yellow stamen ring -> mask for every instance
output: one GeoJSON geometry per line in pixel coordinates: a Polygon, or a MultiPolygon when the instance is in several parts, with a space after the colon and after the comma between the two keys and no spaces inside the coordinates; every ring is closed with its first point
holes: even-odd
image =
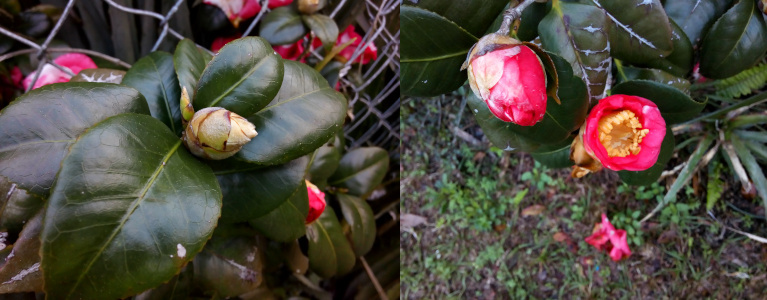
{"type": "Polygon", "coordinates": [[[604,116],[600,119],[598,124],[599,140],[606,150],[609,157],[625,157],[632,154],[635,155],[639,153],[641,149],[640,144],[643,138],[649,133],[649,129],[642,129],[642,126],[635,114],[629,110],[623,110],[621,111],[612,113],[604,116]]]}

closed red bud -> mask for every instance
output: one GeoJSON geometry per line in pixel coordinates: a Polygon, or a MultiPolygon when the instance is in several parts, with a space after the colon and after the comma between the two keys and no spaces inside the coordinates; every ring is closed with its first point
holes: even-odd
{"type": "Polygon", "coordinates": [[[305,224],[309,224],[313,222],[320,217],[320,216],[324,211],[326,206],[325,195],[317,186],[306,180],[309,204],[309,212],[307,216],[305,224]]]}
{"type": "Polygon", "coordinates": [[[541,62],[535,52],[517,40],[498,34],[489,34],[482,38],[473,48],[464,67],[468,69],[469,82],[473,92],[487,104],[490,111],[501,120],[523,126],[531,126],[543,119],[546,109],[547,96],[546,91],[546,76],[541,62]]]}

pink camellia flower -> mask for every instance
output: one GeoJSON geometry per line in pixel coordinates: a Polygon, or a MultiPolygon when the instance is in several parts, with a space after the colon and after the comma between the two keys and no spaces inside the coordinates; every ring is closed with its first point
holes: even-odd
{"type": "Polygon", "coordinates": [[[261,9],[261,7],[257,0],[204,0],[203,3],[219,7],[225,14],[235,28],[239,27],[240,22],[255,16],[261,9]]]}
{"type": "Polygon", "coordinates": [[[625,230],[616,230],[612,224],[609,221],[605,214],[602,214],[602,220],[601,224],[596,224],[594,229],[592,235],[585,239],[586,242],[601,251],[608,251],[611,258],[616,261],[629,257],[631,254],[627,241],[627,234],[625,230]]]}
{"type": "Polygon", "coordinates": [[[220,50],[222,48],[228,43],[239,38],[239,36],[231,36],[227,37],[218,37],[212,42],[211,47],[211,51],[217,54],[220,50]]]}
{"type": "MultiPolygon", "coordinates": [[[[92,69],[97,67],[93,60],[84,54],[76,53],[69,53],[60,56],[53,60],[53,62],[68,69],[75,74],[79,73],[82,69],[92,69]]],[[[68,82],[72,76],[50,64],[43,65],[40,76],[32,88],[35,89],[48,84],[64,82],[68,82]]],[[[27,89],[34,79],[36,71],[32,71],[22,82],[24,89],[27,89]]]]}
{"type": "Polygon", "coordinates": [[[613,95],[603,99],[593,108],[587,117],[584,130],[582,130],[584,146],[587,152],[599,161],[606,168],[617,171],[623,170],[636,171],[646,170],[656,163],[666,131],[666,124],[657,106],[651,101],[642,97],[626,95],[613,95]]]}
{"type": "Polygon", "coordinates": [[[528,47],[516,40],[499,34],[491,34],[482,38],[474,47],[466,64],[470,84],[474,93],[487,104],[490,111],[501,120],[523,126],[531,126],[543,119],[546,109],[547,102],[546,87],[546,76],[541,62],[536,54],[528,47]]]}
{"type": "Polygon", "coordinates": [[[268,5],[269,9],[273,9],[279,7],[288,5],[292,3],[294,1],[292,0],[269,0],[268,5]]]}
{"type": "MultiPolygon", "coordinates": [[[[355,32],[355,28],[353,25],[349,25],[344,31],[340,33],[337,39],[337,45],[344,44],[355,38],[357,39],[341,51],[339,53],[336,58],[344,63],[350,60],[355,51],[359,48],[362,42],[362,36],[355,32]]],[[[366,64],[376,59],[377,57],[377,49],[374,44],[374,43],[370,42],[365,45],[362,53],[355,59],[354,63],[366,64]]]]}
{"type": "Polygon", "coordinates": [[[306,219],[305,224],[309,224],[315,221],[322,214],[325,209],[326,205],[325,199],[325,195],[317,186],[306,180],[307,189],[309,198],[309,212],[306,219]]]}

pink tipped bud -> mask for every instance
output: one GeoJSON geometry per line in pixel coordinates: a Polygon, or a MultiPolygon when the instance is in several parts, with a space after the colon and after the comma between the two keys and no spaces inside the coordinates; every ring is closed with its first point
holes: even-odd
{"type": "Polygon", "coordinates": [[[326,205],[325,199],[325,195],[317,186],[306,180],[307,189],[308,193],[309,205],[309,212],[306,219],[306,224],[310,224],[320,217],[320,215],[324,212],[326,205]]]}

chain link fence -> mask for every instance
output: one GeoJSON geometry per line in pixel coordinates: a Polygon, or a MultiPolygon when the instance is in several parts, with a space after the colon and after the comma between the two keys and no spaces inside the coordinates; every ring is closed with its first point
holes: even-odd
{"type": "MultiPolygon", "coordinates": [[[[354,21],[365,31],[361,45],[372,42],[378,47],[378,56],[376,60],[364,66],[351,63],[363,53],[363,47],[358,47],[350,59],[341,66],[339,75],[340,89],[348,95],[350,111],[348,116],[350,120],[344,127],[344,134],[348,148],[356,148],[362,146],[379,146],[389,150],[392,156],[398,155],[400,138],[399,129],[399,107],[400,103],[399,86],[399,0],[394,0],[345,0],[340,0],[329,3],[333,9],[329,16],[333,18],[341,12],[358,12],[361,5],[363,13],[356,13],[354,21]]],[[[115,65],[125,68],[130,68],[130,63],[105,53],[96,45],[90,45],[89,49],[75,46],[71,47],[51,46],[54,38],[74,28],[72,24],[65,25],[69,19],[82,20],[89,17],[89,11],[99,3],[93,0],[41,0],[45,4],[51,4],[64,9],[52,29],[41,44],[29,38],[0,26],[0,33],[30,47],[0,55],[0,62],[22,55],[31,55],[31,61],[36,64],[36,74],[26,90],[28,92],[38,80],[44,65],[50,64],[71,76],[75,76],[69,69],[54,63],[51,54],[60,53],[80,53],[100,58],[115,65]]],[[[172,45],[191,34],[177,31],[172,25],[174,16],[181,10],[189,10],[185,6],[187,0],[166,1],[162,4],[166,9],[164,14],[149,10],[136,8],[126,4],[134,2],[123,0],[103,0],[110,9],[138,16],[146,16],[157,20],[157,36],[148,52],[152,52],[163,48],[163,43],[172,45]]],[[[261,0],[262,8],[241,36],[249,36],[256,26],[269,10],[267,0],[261,0]]],[[[324,56],[320,53],[312,50],[311,55],[321,60],[324,56]]],[[[207,47],[197,44],[198,47],[210,52],[207,47]]],[[[120,49],[111,48],[112,52],[119,52],[120,49]]],[[[154,1],[137,1],[137,3],[154,1]]]]}

